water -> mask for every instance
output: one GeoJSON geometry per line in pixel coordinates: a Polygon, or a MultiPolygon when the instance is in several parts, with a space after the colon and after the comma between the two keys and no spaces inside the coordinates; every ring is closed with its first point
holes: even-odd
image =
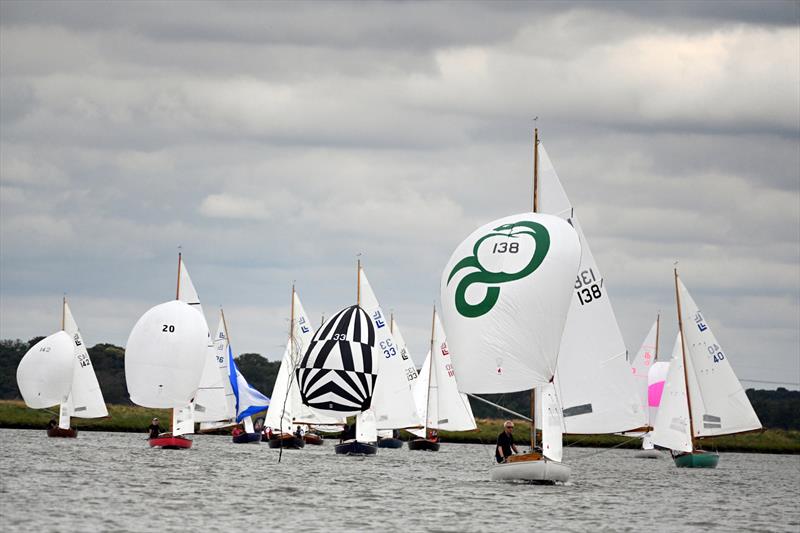
{"type": "Polygon", "coordinates": [[[563,487],[490,482],[487,477],[492,458],[492,446],[443,444],[439,453],[381,449],[375,458],[335,457],[332,440],[319,447],[284,451],[280,465],[277,451],[259,444],[233,445],[227,436],[194,435],[194,448],[180,451],[149,449],[144,434],[84,432],[76,439],[48,439],[43,430],[0,430],[1,522],[4,531],[59,531],[232,530],[245,527],[297,531],[491,531],[502,530],[531,531],[541,528],[562,531],[665,531],[719,530],[799,531],[800,456],[724,453],[716,470],[677,469],[667,457],[661,460],[634,459],[632,450],[565,449],[565,463],[572,467],[572,481],[563,487]]]}

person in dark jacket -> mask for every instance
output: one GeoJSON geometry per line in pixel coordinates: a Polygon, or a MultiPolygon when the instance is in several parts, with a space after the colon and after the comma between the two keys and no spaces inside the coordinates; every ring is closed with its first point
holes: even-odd
{"type": "Polygon", "coordinates": [[[148,428],[149,432],[149,438],[152,439],[157,438],[161,432],[161,429],[159,424],[159,420],[157,417],[152,419],[151,424],[148,428]]]}
{"type": "Polygon", "coordinates": [[[514,424],[510,420],[504,421],[504,430],[498,435],[495,455],[497,463],[503,463],[514,453],[519,453],[513,439],[513,432],[514,424]]]}

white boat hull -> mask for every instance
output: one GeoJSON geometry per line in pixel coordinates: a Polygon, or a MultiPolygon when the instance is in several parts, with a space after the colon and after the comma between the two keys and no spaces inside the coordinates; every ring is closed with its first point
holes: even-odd
{"type": "Polygon", "coordinates": [[[570,468],[560,463],[544,460],[536,461],[521,461],[497,464],[492,467],[490,473],[492,481],[522,481],[552,483],[568,481],[571,472],[570,468]]]}
{"type": "Polygon", "coordinates": [[[652,449],[644,450],[644,449],[636,452],[634,456],[635,458],[658,459],[662,458],[664,455],[662,452],[656,449],[652,449]]]}

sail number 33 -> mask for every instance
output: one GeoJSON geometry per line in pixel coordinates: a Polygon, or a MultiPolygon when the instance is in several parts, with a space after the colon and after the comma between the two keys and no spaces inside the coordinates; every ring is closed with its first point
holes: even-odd
{"type": "Polygon", "coordinates": [[[592,268],[580,272],[576,278],[574,289],[575,288],[580,304],[584,305],[596,300],[600,299],[603,295],[601,287],[602,283],[598,284],[595,273],[594,273],[592,268]]]}

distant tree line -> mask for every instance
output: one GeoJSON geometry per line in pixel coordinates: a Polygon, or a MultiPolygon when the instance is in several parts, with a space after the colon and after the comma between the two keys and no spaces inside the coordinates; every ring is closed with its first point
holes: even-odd
{"type": "MultiPolygon", "coordinates": [[[[800,430],[800,391],[790,391],[783,387],[776,390],[761,390],[747,389],[746,393],[764,426],[773,429],[800,430]]],[[[115,345],[102,343],[87,349],[105,399],[107,403],[126,405],[131,405],[124,374],[124,349],[115,345]]],[[[43,338],[37,337],[27,342],[16,340],[0,340],[0,399],[22,399],[16,383],[16,370],[20,360],[30,347],[43,338]]],[[[244,353],[235,358],[236,364],[251,385],[268,396],[271,394],[281,362],[271,362],[256,353],[244,353]]],[[[517,393],[486,395],[480,396],[526,416],[530,411],[530,395],[529,390],[517,393]]],[[[508,414],[484,403],[471,399],[473,413],[478,418],[509,418],[508,414]]]]}

